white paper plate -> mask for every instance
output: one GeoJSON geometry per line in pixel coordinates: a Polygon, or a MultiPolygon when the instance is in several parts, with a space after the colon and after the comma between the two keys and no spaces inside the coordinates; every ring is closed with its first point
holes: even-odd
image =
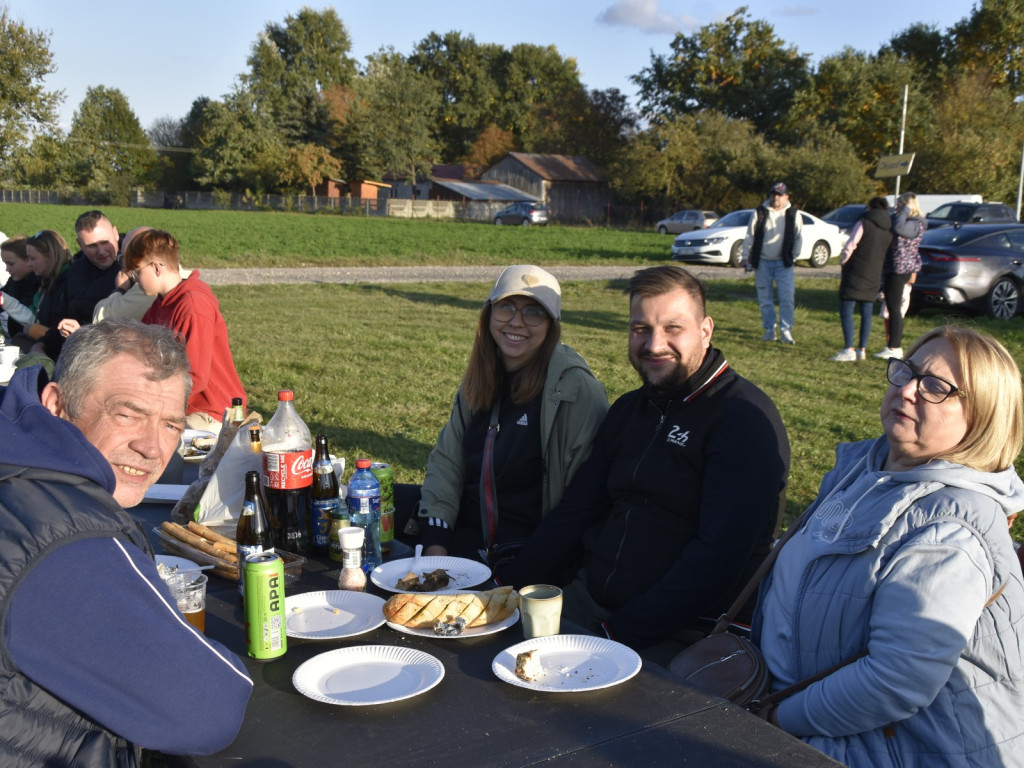
{"type": "Polygon", "coordinates": [[[500,621],[475,627],[464,629],[461,635],[439,635],[435,634],[432,627],[420,628],[409,627],[387,621],[388,626],[393,629],[402,633],[444,640],[459,640],[497,633],[515,624],[519,618],[519,611],[517,608],[510,616],[500,621]]]}
{"type": "Polygon", "coordinates": [[[444,676],[444,668],[440,661],[428,654],[412,649],[393,646],[374,646],[370,645],[338,649],[318,655],[299,666],[292,678],[293,685],[300,693],[314,700],[336,705],[357,706],[387,703],[409,698],[429,690],[438,684],[444,676]]]}
{"type": "Polygon", "coordinates": [[[385,621],[382,610],[385,601],[377,596],[355,591],[336,590],[286,595],[286,630],[289,637],[305,639],[337,639],[350,637],[370,631],[382,625],[385,621]]]}
{"type": "Polygon", "coordinates": [[[176,556],[157,554],[155,557],[155,561],[158,566],[163,565],[168,568],[173,567],[177,568],[176,574],[192,570],[199,571],[199,565],[193,561],[188,559],[176,556]]]}
{"type": "MultiPolygon", "coordinates": [[[[182,442],[183,450],[191,447],[193,438],[206,437],[214,437],[214,433],[209,431],[192,429],[185,429],[182,435],[182,442]]],[[[206,456],[207,451],[197,455],[183,456],[185,463],[201,463],[206,456]]]]}
{"type": "Polygon", "coordinates": [[[510,684],[539,691],[554,692],[578,692],[605,688],[624,682],[637,674],[641,667],[640,655],[626,646],[605,638],[582,635],[554,635],[526,640],[499,653],[492,662],[492,670],[499,679],[510,684]],[[535,681],[524,681],[515,675],[517,654],[537,649],[543,675],[535,681]]]}
{"type": "Polygon", "coordinates": [[[382,589],[396,593],[414,593],[410,591],[398,589],[395,584],[410,572],[414,572],[421,578],[425,574],[440,568],[447,572],[451,580],[447,587],[439,592],[472,589],[491,578],[491,570],[483,563],[465,558],[443,556],[419,557],[418,563],[414,558],[408,558],[386,562],[371,571],[371,581],[382,589]]]}

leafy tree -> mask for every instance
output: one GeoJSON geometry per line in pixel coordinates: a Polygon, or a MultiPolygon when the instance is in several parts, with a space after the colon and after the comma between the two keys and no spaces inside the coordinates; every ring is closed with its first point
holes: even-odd
{"type": "Polygon", "coordinates": [[[148,133],[161,159],[161,174],[157,182],[161,188],[168,191],[190,190],[197,186],[196,180],[195,156],[200,146],[200,139],[205,127],[206,110],[210,103],[208,97],[200,97],[194,100],[189,112],[184,118],[176,119],[168,116],[157,119],[150,128],[148,133]]]}
{"type": "Polygon", "coordinates": [[[87,89],[85,97],[74,114],[62,162],[65,177],[72,185],[99,190],[110,190],[114,185],[124,190],[132,187],[149,185],[158,166],[158,159],[143,128],[124,94],[120,90],[100,85],[87,89]]]}
{"type": "Polygon", "coordinates": [[[918,79],[930,90],[940,86],[948,72],[952,40],[933,25],[917,23],[894,35],[879,51],[880,57],[890,53],[913,66],[918,79]]]}
{"type": "Polygon", "coordinates": [[[410,66],[433,81],[437,85],[439,100],[437,110],[437,133],[442,159],[453,159],[466,155],[483,131],[492,123],[495,107],[502,97],[495,75],[495,63],[502,52],[502,47],[491,44],[483,45],[476,42],[472,35],[464,37],[456,30],[440,35],[433,32],[417,44],[408,61],[410,66]]]}
{"type": "Polygon", "coordinates": [[[993,84],[985,72],[962,72],[950,80],[931,106],[928,122],[929,129],[913,148],[917,153],[911,174],[907,180],[914,191],[928,193],[978,193],[990,199],[1008,201],[1016,200],[1021,154],[1021,138],[1024,134],[1024,115],[1021,104],[1014,101],[1008,89],[993,84]]]}
{"type": "Polygon", "coordinates": [[[26,27],[23,23],[11,18],[8,7],[0,5],[0,166],[6,165],[15,150],[25,147],[33,134],[56,130],[57,110],[64,98],[63,91],[46,91],[42,80],[55,69],[51,52],[49,35],[26,27]]]}
{"type": "Polygon", "coordinates": [[[368,57],[366,71],[357,84],[358,98],[349,119],[359,149],[361,170],[366,177],[379,178],[388,173],[407,179],[413,185],[417,175],[427,175],[438,156],[438,146],[432,132],[436,117],[437,96],[434,82],[416,71],[394,48],[386,48],[368,57]]]}
{"type": "Polygon", "coordinates": [[[630,107],[627,97],[616,88],[581,93],[578,107],[572,102],[566,102],[566,107],[574,108],[562,111],[567,118],[561,128],[559,151],[567,154],[584,156],[602,168],[606,168],[615,161],[624,148],[628,139],[638,128],[640,116],[630,107]]]}
{"type": "Polygon", "coordinates": [[[57,132],[40,134],[35,137],[30,145],[17,147],[11,155],[10,164],[10,181],[16,184],[39,189],[51,189],[65,185],[66,181],[60,175],[60,169],[66,138],[58,131],[57,132]]]}
{"type": "Polygon", "coordinates": [[[491,123],[480,133],[467,154],[457,159],[457,163],[465,164],[467,176],[471,178],[477,178],[488,168],[510,152],[516,149],[515,137],[508,131],[502,129],[491,123]]]}
{"type": "Polygon", "coordinates": [[[287,161],[282,171],[281,181],[284,185],[297,184],[302,184],[308,189],[311,196],[316,194],[315,187],[326,178],[336,178],[340,175],[342,168],[342,163],[331,155],[324,146],[308,143],[299,146],[289,148],[287,161]]]}
{"type": "Polygon", "coordinates": [[[808,81],[808,58],[776,37],[773,26],[763,20],[751,20],[744,5],[723,21],[706,25],[693,35],[676,34],[669,55],[651,55],[651,64],[631,79],[639,86],[641,113],[648,118],[662,117],[708,110],[719,111],[730,117],[749,120],[757,131],[769,138],[773,138],[791,107],[795,93],[808,81]]]}
{"type": "Polygon", "coordinates": [[[912,146],[927,118],[929,99],[923,92],[913,64],[890,51],[874,56],[847,47],[840,53],[823,59],[809,84],[796,94],[791,112],[785,125],[791,142],[796,143],[816,125],[837,131],[852,143],[863,163],[872,165],[882,156],[898,152],[904,90],[905,85],[910,85],[911,95],[908,100],[907,147],[912,146]]]}
{"type": "Polygon", "coordinates": [[[632,137],[618,162],[613,163],[610,174],[612,186],[622,198],[634,202],[645,200],[657,205],[676,208],[715,208],[725,211],[754,205],[762,199],[767,179],[774,178],[773,170],[779,166],[775,149],[756,134],[752,124],[714,111],[703,111],[678,116],[658,122],[632,137]]]}
{"type": "Polygon", "coordinates": [[[1021,41],[1024,37],[1024,4],[1019,0],[981,0],[974,4],[971,15],[963,19],[951,29],[951,61],[955,67],[982,73],[995,84],[1008,88],[1011,95],[1016,98],[1024,95],[1024,46],[1021,41]]]}
{"type": "Polygon", "coordinates": [[[250,92],[238,90],[222,101],[213,101],[206,105],[203,114],[204,126],[195,160],[196,179],[200,184],[229,191],[263,193],[277,189],[287,157],[287,145],[270,114],[266,112],[250,92]]]}
{"type": "Polygon", "coordinates": [[[331,129],[329,113],[323,99],[324,91],[333,87],[350,85],[356,74],[356,63],[349,55],[351,43],[348,31],[334,9],[329,7],[319,11],[304,6],[297,14],[287,16],[282,24],[268,23],[256,42],[247,61],[251,71],[241,77],[242,84],[251,91],[256,100],[290,141],[326,144],[331,129]]]}
{"type": "Polygon", "coordinates": [[[867,201],[870,197],[884,192],[881,184],[868,178],[866,166],[849,140],[831,126],[813,126],[797,146],[790,146],[780,155],[778,171],[773,178],[785,179],[791,190],[792,200],[801,208],[820,214],[847,203],[867,201]]]}
{"type": "Polygon", "coordinates": [[[518,44],[499,56],[492,64],[502,98],[493,112],[496,124],[514,134],[523,150],[528,152],[553,151],[555,129],[545,123],[551,120],[560,122],[559,129],[563,128],[572,110],[571,105],[580,103],[583,90],[575,60],[562,57],[555,46],[541,46],[530,44],[518,44]]]}

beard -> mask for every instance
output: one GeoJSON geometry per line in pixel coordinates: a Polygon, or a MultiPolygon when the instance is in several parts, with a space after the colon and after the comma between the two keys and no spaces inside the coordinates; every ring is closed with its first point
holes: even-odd
{"type": "Polygon", "coordinates": [[[699,366],[699,360],[691,372],[677,355],[665,355],[653,356],[644,353],[636,354],[630,353],[630,362],[641,378],[644,385],[660,392],[667,392],[682,386],[689,379],[699,366]],[[651,368],[650,361],[663,361],[655,368],[651,368]]]}

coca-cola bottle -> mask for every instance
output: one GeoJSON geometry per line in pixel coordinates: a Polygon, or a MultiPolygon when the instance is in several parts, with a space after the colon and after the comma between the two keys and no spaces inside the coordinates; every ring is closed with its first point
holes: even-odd
{"type": "Polygon", "coordinates": [[[311,494],[313,457],[311,434],[307,426],[295,411],[292,390],[282,390],[278,392],[279,407],[264,429],[262,436],[262,462],[267,506],[275,532],[275,547],[302,555],[309,555],[312,536],[311,494]]]}
{"type": "Polygon", "coordinates": [[[323,433],[316,436],[316,447],[313,466],[312,503],[312,537],[311,548],[314,554],[327,556],[329,552],[330,534],[333,518],[340,515],[342,503],[339,493],[339,486],[330,457],[328,439],[323,433]]]}

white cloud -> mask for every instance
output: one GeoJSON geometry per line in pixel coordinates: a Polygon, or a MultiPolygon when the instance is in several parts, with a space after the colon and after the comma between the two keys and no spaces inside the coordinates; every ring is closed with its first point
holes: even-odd
{"type": "Polygon", "coordinates": [[[597,16],[598,22],[612,26],[632,27],[651,34],[674,34],[680,31],[694,32],[701,26],[697,18],[685,14],[674,16],[660,9],[660,0],[617,0],[597,16]]]}

